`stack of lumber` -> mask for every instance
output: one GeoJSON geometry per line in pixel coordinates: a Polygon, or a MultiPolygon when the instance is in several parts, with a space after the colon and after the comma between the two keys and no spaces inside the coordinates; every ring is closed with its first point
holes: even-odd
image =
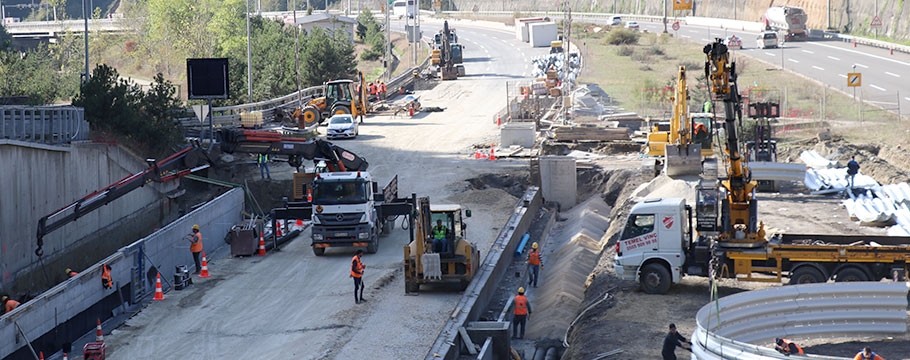
{"type": "Polygon", "coordinates": [[[577,141],[582,140],[607,141],[630,140],[629,128],[611,128],[588,126],[557,126],[552,129],[555,138],[560,141],[577,141]]]}

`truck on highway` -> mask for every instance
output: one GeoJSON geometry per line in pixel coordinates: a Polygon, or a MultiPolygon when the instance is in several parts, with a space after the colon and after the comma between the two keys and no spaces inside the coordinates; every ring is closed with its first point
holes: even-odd
{"type": "Polygon", "coordinates": [[[778,32],[779,38],[785,41],[796,41],[809,39],[806,24],[808,16],[802,8],[789,6],[769,7],[761,18],[766,30],[778,32]]]}

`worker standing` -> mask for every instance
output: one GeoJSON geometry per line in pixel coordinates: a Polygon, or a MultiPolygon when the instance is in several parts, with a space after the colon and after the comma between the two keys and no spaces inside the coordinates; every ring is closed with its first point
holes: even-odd
{"type": "Polygon", "coordinates": [[[677,360],[675,353],[675,348],[680,347],[688,350],[690,349],[689,344],[692,344],[687,339],[678,333],[675,324],[671,323],[669,326],[669,331],[664,340],[662,350],[661,352],[663,360],[677,360]]]}
{"type": "Polygon", "coordinates": [[[387,89],[386,84],[382,81],[380,81],[378,91],[380,100],[384,99],[386,94],[387,89]]]}
{"type": "Polygon", "coordinates": [[[103,264],[103,270],[101,280],[102,278],[102,284],[104,289],[108,289],[112,288],[112,286],[111,267],[107,264],[103,264]]]}
{"type": "Polygon", "coordinates": [[[518,293],[513,300],[513,338],[523,339],[524,335],[525,329],[527,319],[532,312],[531,306],[526,296],[524,296],[525,291],[524,287],[519,287],[517,291],[518,293]]]}
{"type": "Polygon", "coordinates": [[[259,166],[260,170],[260,174],[262,179],[266,179],[266,176],[271,181],[269,166],[268,167],[269,158],[268,154],[259,154],[257,162],[259,166]]]}
{"type": "Polygon", "coordinates": [[[798,354],[805,354],[803,349],[794,342],[787,339],[781,338],[775,338],[775,349],[779,352],[785,355],[798,354]]]}
{"type": "Polygon", "coordinates": [[[70,268],[66,268],[68,269],[65,269],[65,274],[66,274],[69,279],[78,275],[78,272],[74,271],[70,268]]]}
{"type": "Polygon", "coordinates": [[[2,298],[0,298],[0,303],[2,303],[3,313],[3,314],[7,313],[11,311],[20,305],[18,301],[11,299],[7,296],[2,296],[2,298]]]}
{"type": "Polygon", "coordinates": [[[364,286],[362,282],[362,278],[364,270],[366,266],[362,262],[361,258],[364,251],[362,249],[358,249],[352,259],[351,268],[351,276],[354,280],[354,290],[355,304],[359,304],[366,301],[363,297],[363,292],[364,286]]]}
{"type": "Polygon", "coordinates": [[[855,161],[855,156],[851,156],[851,160],[847,163],[847,175],[848,189],[852,190],[854,186],[854,178],[858,173],[860,166],[856,160],[855,161]]]}
{"type": "Polygon", "coordinates": [[[527,257],[527,261],[529,273],[529,277],[528,281],[530,286],[532,286],[536,288],[538,283],[539,271],[541,267],[541,255],[539,249],[538,250],[539,245],[536,241],[531,245],[531,249],[527,257]]]}
{"type": "Polygon", "coordinates": [[[433,237],[433,246],[434,252],[439,253],[443,253],[447,252],[447,243],[446,238],[447,232],[447,228],[442,224],[442,220],[437,220],[437,224],[433,227],[432,231],[433,237]]]}
{"type": "Polygon", "coordinates": [[[190,250],[193,256],[194,261],[195,265],[195,270],[194,274],[200,274],[201,270],[200,256],[203,250],[203,238],[198,224],[194,224],[192,228],[192,233],[188,240],[191,243],[190,250]]]}
{"type": "Polygon", "coordinates": [[[855,355],[854,360],[884,360],[884,358],[883,358],[872,351],[870,347],[864,347],[864,349],[860,352],[855,355]]]}

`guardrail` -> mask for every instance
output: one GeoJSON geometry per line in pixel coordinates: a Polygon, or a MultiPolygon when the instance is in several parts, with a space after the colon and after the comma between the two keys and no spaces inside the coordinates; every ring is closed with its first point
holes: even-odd
{"type": "Polygon", "coordinates": [[[16,140],[44,144],[57,145],[74,141],[87,140],[89,135],[89,124],[84,117],[84,109],[71,106],[0,106],[0,139],[16,140]]]}
{"type": "MultiPolygon", "coordinates": [[[[789,359],[768,346],[756,345],[756,343],[772,344],[775,337],[806,338],[835,337],[880,337],[904,335],[908,329],[908,290],[910,283],[878,282],[852,282],[845,283],[794,285],[764,290],[751,291],[728,296],[706,305],[700,309],[696,316],[697,328],[692,336],[692,351],[697,359],[789,359]]],[[[851,359],[847,358],[812,355],[817,359],[851,359]]]]}

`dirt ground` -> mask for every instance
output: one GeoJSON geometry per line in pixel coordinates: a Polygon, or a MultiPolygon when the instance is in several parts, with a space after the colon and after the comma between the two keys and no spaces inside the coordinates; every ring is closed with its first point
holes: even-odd
{"type": "MultiPolygon", "coordinates": [[[[630,161],[624,163],[612,161],[601,166],[606,169],[581,171],[578,178],[580,193],[602,194],[608,204],[613,205],[611,225],[605,236],[605,245],[598,264],[590,275],[584,302],[586,306],[608,297],[584,316],[572,331],[563,359],[591,359],[603,353],[621,349],[620,353],[605,359],[620,359],[659,358],[662,341],[669,323],[676,323],[681,334],[689,338],[695,328],[695,313],[710,300],[710,286],[706,278],[686,277],[666,295],[651,295],[641,292],[636,283],[617,279],[612,268],[615,238],[632,204],[628,196],[641,184],[650,181],[637,167],[641,162],[630,161]]],[[[798,233],[885,234],[884,228],[864,228],[849,219],[837,196],[812,195],[800,182],[782,183],[781,193],[759,193],[759,218],[770,229],[798,233]]],[[[833,140],[823,141],[813,140],[811,134],[802,134],[810,140],[782,141],[779,150],[779,162],[799,162],[799,152],[812,149],[844,164],[854,154],[862,165],[861,172],[872,176],[883,184],[906,181],[909,158],[899,144],[851,144],[835,136],[833,140]]],[[[795,339],[808,353],[831,356],[852,357],[866,345],[887,359],[910,359],[910,334],[900,338],[878,339],[821,339],[802,341],[795,339]]],[[[778,285],[721,280],[719,290],[721,296],[778,285]]],[[[677,349],[677,356],[688,357],[686,350],[677,349]]]]}

